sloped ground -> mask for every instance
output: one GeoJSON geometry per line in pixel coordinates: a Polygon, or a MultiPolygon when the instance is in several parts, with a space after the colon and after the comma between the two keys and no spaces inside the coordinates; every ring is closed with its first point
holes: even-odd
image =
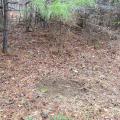
{"type": "Polygon", "coordinates": [[[83,38],[81,33],[77,32],[78,33],[67,31],[58,35],[57,29],[53,28],[49,30],[36,30],[35,32],[25,33],[23,29],[19,27],[13,31],[9,35],[9,41],[11,49],[10,50],[10,55],[4,55],[0,52],[0,114],[1,120],[23,120],[31,115],[35,120],[50,120],[49,116],[56,114],[63,114],[75,120],[120,120],[120,41],[118,40],[114,41],[102,40],[94,44],[98,47],[95,50],[93,45],[88,46],[86,40],[83,38]],[[52,32],[56,32],[56,35],[52,32]]]}

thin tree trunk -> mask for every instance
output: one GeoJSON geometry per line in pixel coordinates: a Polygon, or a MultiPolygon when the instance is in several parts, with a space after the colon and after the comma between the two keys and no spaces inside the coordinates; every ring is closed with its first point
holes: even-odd
{"type": "Polygon", "coordinates": [[[7,0],[3,0],[3,8],[4,16],[4,20],[3,27],[4,25],[3,36],[3,53],[7,53],[7,49],[8,45],[7,47],[8,36],[7,25],[7,0]]]}

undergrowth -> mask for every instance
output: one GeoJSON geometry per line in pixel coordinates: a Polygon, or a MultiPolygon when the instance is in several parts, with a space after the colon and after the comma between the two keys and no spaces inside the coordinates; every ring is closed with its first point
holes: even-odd
{"type": "Polygon", "coordinates": [[[73,120],[63,115],[59,114],[57,115],[53,115],[55,116],[50,117],[50,120],[73,120]]]}
{"type": "Polygon", "coordinates": [[[68,0],[70,1],[66,0],[55,0],[51,2],[46,2],[46,0],[32,0],[32,3],[37,10],[41,15],[41,16],[47,20],[53,19],[55,19],[53,18],[58,19],[62,21],[68,21],[72,20],[74,16],[73,15],[75,11],[75,9],[76,9],[81,6],[94,6],[95,4],[95,0],[68,0]]]}

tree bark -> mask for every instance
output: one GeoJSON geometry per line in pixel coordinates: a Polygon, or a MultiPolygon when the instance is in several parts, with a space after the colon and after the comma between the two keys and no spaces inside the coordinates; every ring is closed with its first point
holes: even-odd
{"type": "Polygon", "coordinates": [[[8,37],[7,24],[7,10],[8,6],[7,8],[8,5],[7,0],[3,0],[3,10],[4,16],[4,20],[3,27],[4,25],[3,32],[3,53],[7,53],[7,51],[8,45],[7,47],[8,37]]]}

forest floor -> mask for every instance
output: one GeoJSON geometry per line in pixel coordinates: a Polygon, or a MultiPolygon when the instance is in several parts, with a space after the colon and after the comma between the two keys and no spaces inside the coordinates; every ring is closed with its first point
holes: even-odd
{"type": "MultiPolygon", "coordinates": [[[[47,30],[42,30],[40,29],[33,32],[26,33],[21,27],[17,27],[14,31],[10,31],[9,36],[10,55],[5,55],[0,52],[0,120],[50,120],[50,117],[56,115],[60,114],[68,117],[72,120],[120,120],[120,40],[101,40],[97,43],[88,45],[87,42],[81,33],[68,31],[61,32],[60,35],[55,28],[47,30]]],[[[0,42],[2,39],[0,36],[0,42]]]]}

